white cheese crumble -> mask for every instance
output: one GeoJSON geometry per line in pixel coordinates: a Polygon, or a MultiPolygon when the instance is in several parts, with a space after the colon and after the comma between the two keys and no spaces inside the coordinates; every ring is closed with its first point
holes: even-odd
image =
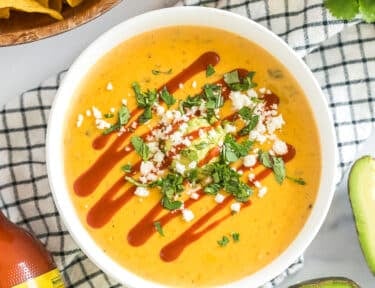
{"type": "Polygon", "coordinates": [[[92,115],[91,110],[87,109],[86,112],[86,116],[89,117],[92,115]]]}
{"type": "Polygon", "coordinates": [[[111,107],[110,110],[111,113],[115,113],[116,109],[113,107],[111,107]]]}
{"type": "Polygon", "coordinates": [[[258,196],[259,198],[263,198],[267,192],[267,187],[263,187],[259,189],[258,192],[258,196]]]}
{"type": "Polygon", "coordinates": [[[254,184],[256,188],[260,189],[262,186],[260,182],[259,181],[255,181],[254,184]]]}
{"type": "Polygon", "coordinates": [[[241,93],[242,92],[236,91],[232,91],[229,96],[229,97],[232,101],[232,105],[235,110],[237,111],[246,106],[248,107],[251,106],[252,102],[248,96],[241,93]]]}
{"type": "Polygon", "coordinates": [[[154,158],[153,158],[155,162],[159,163],[159,164],[163,162],[165,155],[165,154],[160,151],[157,151],[154,156],[154,158]]]}
{"type": "Polygon", "coordinates": [[[251,154],[246,156],[243,159],[243,165],[246,167],[252,167],[256,164],[257,160],[257,159],[256,155],[251,154]]]}
{"type": "Polygon", "coordinates": [[[225,132],[228,133],[234,133],[236,132],[236,128],[235,126],[230,124],[226,124],[224,128],[225,132]]]}
{"type": "Polygon", "coordinates": [[[150,161],[142,161],[141,164],[140,168],[140,172],[142,175],[146,175],[152,172],[155,168],[154,164],[150,161]]]}
{"type": "Polygon", "coordinates": [[[225,197],[225,196],[219,193],[217,194],[216,194],[215,198],[215,202],[220,203],[222,203],[224,201],[225,197]]]}
{"type": "Polygon", "coordinates": [[[184,88],[184,84],[183,83],[179,83],[179,89],[183,89],[184,88]]]}
{"type": "Polygon", "coordinates": [[[95,122],[97,129],[103,130],[104,129],[110,128],[111,126],[112,125],[108,122],[102,119],[98,118],[96,118],[95,122]]]}
{"type": "Polygon", "coordinates": [[[192,87],[195,88],[197,87],[197,82],[195,81],[192,82],[192,87]]]}
{"type": "Polygon", "coordinates": [[[285,142],[278,139],[273,143],[272,150],[278,155],[284,155],[288,152],[288,148],[286,143],[285,142]]]}
{"type": "Polygon", "coordinates": [[[113,90],[113,86],[111,82],[108,82],[106,88],[108,91],[112,91],[113,90]]]}
{"type": "Polygon", "coordinates": [[[189,163],[188,167],[191,169],[195,169],[197,166],[197,162],[195,161],[193,161],[189,163]]]}
{"type": "Polygon", "coordinates": [[[237,213],[239,212],[241,208],[241,204],[237,202],[233,203],[232,203],[230,207],[232,211],[237,213]]]}
{"type": "Polygon", "coordinates": [[[121,101],[124,106],[128,105],[127,104],[127,100],[123,98],[122,101],[121,101]]]}
{"type": "Polygon", "coordinates": [[[181,164],[180,162],[176,162],[175,166],[176,172],[178,172],[180,174],[184,174],[185,170],[186,170],[185,165],[181,164]]]}
{"type": "Polygon", "coordinates": [[[102,118],[102,114],[100,110],[94,106],[92,108],[93,115],[95,119],[100,119],[102,118]]]}
{"type": "Polygon", "coordinates": [[[255,178],[255,174],[253,173],[249,173],[248,176],[249,181],[251,181],[252,182],[255,178]]]}
{"type": "Polygon", "coordinates": [[[147,197],[149,196],[149,192],[148,189],[147,189],[143,187],[137,187],[134,193],[136,196],[143,197],[147,197]]]}
{"type": "Polygon", "coordinates": [[[190,198],[194,200],[198,200],[200,196],[198,193],[194,192],[190,195],[190,198]]]}
{"type": "Polygon", "coordinates": [[[76,125],[78,128],[81,127],[82,123],[83,123],[84,117],[82,114],[78,114],[77,121],[76,120],[76,125]]]}
{"type": "Polygon", "coordinates": [[[182,216],[184,220],[184,221],[189,222],[193,220],[194,218],[194,214],[191,210],[187,209],[183,209],[182,212],[182,216]]]}

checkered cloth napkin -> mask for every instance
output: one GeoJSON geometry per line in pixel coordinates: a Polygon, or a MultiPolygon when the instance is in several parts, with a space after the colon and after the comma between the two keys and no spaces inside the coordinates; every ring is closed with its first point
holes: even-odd
{"type": "MultiPolygon", "coordinates": [[[[322,7],[322,0],[248,0],[231,0],[209,1],[187,0],[176,5],[201,5],[225,9],[249,17],[277,34],[296,50],[314,73],[327,99],[334,121],[338,143],[338,182],[346,168],[350,165],[359,144],[369,136],[375,119],[375,25],[364,24],[360,19],[349,22],[337,21],[322,7]]],[[[122,287],[102,272],[83,254],[73,241],[63,224],[54,205],[47,179],[45,160],[45,137],[48,115],[53,99],[64,73],[60,73],[44,82],[38,87],[24,93],[20,96],[14,95],[14,100],[3,107],[0,111],[0,208],[12,221],[35,233],[52,253],[59,268],[63,274],[67,287],[122,287]]],[[[266,283],[264,287],[275,287],[287,276],[297,271],[304,264],[301,257],[288,269],[273,281],[266,283]]]]}

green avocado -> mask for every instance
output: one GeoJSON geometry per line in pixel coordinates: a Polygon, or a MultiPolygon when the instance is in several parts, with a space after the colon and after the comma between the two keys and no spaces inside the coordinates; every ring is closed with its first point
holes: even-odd
{"type": "Polygon", "coordinates": [[[341,277],[330,277],[326,278],[322,278],[310,280],[288,287],[291,288],[360,288],[360,286],[351,280],[347,278],[341,277]]]}
{"type": "Polygon", "coordinates": [[[370,156],[364,156],[356,161],[352,167],[349,176],[348,185],[350,201],[351,203],[357,230],[359,241],[364,255],[368,265],[373,274],[375,274],[375,160],[370,156]]]}

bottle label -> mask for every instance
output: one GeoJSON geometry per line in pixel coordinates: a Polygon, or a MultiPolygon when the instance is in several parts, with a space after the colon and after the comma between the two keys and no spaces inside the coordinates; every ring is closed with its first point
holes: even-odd
{"type": "Polygon", "coordinates": [[[14,286],[13,288],[64,288],[64,284],[61,275],[57,269],[54,269],[36,278],[30,279],[27,281],[18,285],[14,286]]]}

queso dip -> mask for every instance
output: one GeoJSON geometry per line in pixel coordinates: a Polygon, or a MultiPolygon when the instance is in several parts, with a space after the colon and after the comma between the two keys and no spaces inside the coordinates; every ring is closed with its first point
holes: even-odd
{"type": "Polygon", "coordinates": [[[269,263],[284,251],[303,227],[314,204],[321,174],[321,158],[320,143],[313,115],[304,93],[285,67],[264,49],[245,39],[225,31],[202,27],[178,26],[151,31],[126,41],[112,50],[95,64],[77,90],[66,122],[64,143],[65,149],[65,173],[72,200],[83,224],[104,252],[127,269],[149,280],[172,286],[213,286],[238,280],[255,272],[269,263]]]}

